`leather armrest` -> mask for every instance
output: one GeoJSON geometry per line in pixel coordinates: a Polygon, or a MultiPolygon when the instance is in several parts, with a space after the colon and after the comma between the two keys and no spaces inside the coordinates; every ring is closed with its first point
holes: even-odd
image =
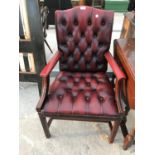
{"type": "Polygon", "coordinates": [[[124,109],[122,105],[122,101],[121,100],[123,92],[123,84],[124,80],[122,80],[126,78],[126,76],[125,75],[116,62],[109,51],[104,54],[106,59],[110,65],[115,75],[117,80],[115,86],[115,98],[117,102],[115,103],[117,103],[118,111],[121,113],[125,113],[124,109]]]}
{"type": "Polygon", "coordinates": [[[123,79],[127,78],[126,77],[124,73],[120,68],[114,59],[109,51],[104,54],[104,55],[106,59],[110,65],[117,79],[118,80],[123,79]]]}
{"type": "Polygon", "coordinates": [[[56,52],[55,54],[48,63],[43,69],[40,74],[41,77],[47,77],[52,70],[55,66],[58,61],[61,57],[62,54],[60,52],[56,52]]]}

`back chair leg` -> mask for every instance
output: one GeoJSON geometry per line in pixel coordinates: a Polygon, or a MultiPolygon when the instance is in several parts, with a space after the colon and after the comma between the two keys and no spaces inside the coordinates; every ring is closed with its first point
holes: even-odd
{"type": "Polygon", "coordinates": [[[120,121],[115,121],[111,131],[111,134],[109,138],[109,143],[113,143],[114,140],[119,127],[120,123],[120,121]]]}
{"type": "Polygon", "coordinates": [[[126,119],[124,120],[120,123],[121,130],[124,137],[124,138],[128,135],[128,131],[126,125],[126,119]]]}
{"type": "Polygon", "coordinates": [[[46,117],[44,116],[40,113],[38,113],[39,115],[40,120],[45,134],[46,138],[50,138],[51,136],[49,131],[49,127],[47,121],[46,122],[46,117]]]}
{"type": "Polygon", "coordinates": [[[112,125],[111,121],[108,122],[110,130],[112,131],[112,125]]]}

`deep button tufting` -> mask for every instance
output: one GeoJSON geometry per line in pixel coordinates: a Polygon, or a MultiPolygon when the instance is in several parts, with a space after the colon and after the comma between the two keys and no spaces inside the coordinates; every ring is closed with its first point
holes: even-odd
{"type": "Polygon", "coordinates": [[[88,27],[85,32],[85,36],[86,40],[89,45],[88,46],[91,44],[93,37],[93,32],[91,28],[92,27],[88,27]]]}
{"type": "Polygon", "coordinates": [[[81,32],[81,37],[85,37],[85,33],[83,32],[81,32]]]}
{"type": "Polygon", "coordinates": [[[74,20],[74,25],[77,26],[78,26],[78,21],[76,17],[74,20]]]}
{"type": "Polygon", "coordinates": [[[93,34],[96,39],[97,36],[97,32],[93,32],[95,33],[93,34]]]}
{"type": "Polygon", "coordinates": [[[71,56],[67,59],[69,59],[67,63],[70,67],[71,70],[75,69],[73,68],[74,66],[74,60],[72,55],[69,55],[71,56]]]}
{"type": "Polygon", "coordinates": [[[78,48],[76,48],[73,55],[74,57],[74,59],[76,62],[80,60],[80,56],[81,56],[80,52],[78,48]]]}
{"type": "Polygon", "coordinates": [[[64,95],[64,90],[62,89],[58,89],[56,93],[58,99],[62,100],[62,99],[64,95]]]}
{"type": "Polygon", "coordinates": [[[88,22],[87,22],[89,26],[92,24],[91,18],[88,18],[88,22]]]}
{"type": "Polygon", "coordinates": [[[73,52],[75,48],[75,45],[72,38],[69,38],[67,42],[67,46],[69,51],[70,51],[68,54],[74,53],[73,52]]]}
{"type": "Polygon", "coordinates": [[[84,81],[80,80],[82,81],[79,83],[79,91],[83,91],[85,87],[85,85],[84,81]]]}
{"type": "Polygon", "coordinates": [[[75,64],[74,68],[76,71],[79,67],[78,64],[75,64]]]}
{"type": "Polygon", "coordinates": [[[67,23],[65,18],[62,18],[61,21],[62,25],[65,26],[66,26],[66,22],[67,23]]]}
{"type": "Polygon", "coordinates": [[[87,47],[91,47],[91,42],[90,42],[86,44],[89,46],[87,47]]]}
{"type": "Polygon", "coordinates": [[[101,23],[102,26],[106,25],[105,24],[105,19],[102,18],[101,23]]]}
{"type": "Polygon", "coordinates": [[[72,32],[68,32],[68,37],[72,37],[72,32]]]}
{"type": "Polygon", "coordinates": [[[90,87],[91,85],[91,78],[87,78],[85,79],[86,83],[86,86],[90,87]]]}
{"type": "Polygon", "coordinates": [[[73,38],[76,45],[77,47],[78,45],[78,44],[81,38],[81,35],[78,27],[75,27],[72,33],[73,34],[73,38]]]}
{"type": "Polygon", "coordinates": [[[100,41],[98,45],[99,47],[103,46],[103,42],[100,41]]]}
{"type": "Polygon", "coordinates": [[[85,38],[82,38],[80,41],[79,45],[80,53],[84,53],[87,48],[87,43],[85,38]]]}
{"type": "Polygon", "coordinates": [[[98,50],[98,42],[96,38],[94,38],[92,42],[91,48],[93,53],[94,51],[96,53],[98,50]]]}
{"type": "Polygon", "coordinates": [[[50,86],[50,92],[45,102],[45,106],[43,108],[45,112],[50,112],[56,114],[62,114],[66,113],[71,114],[81,114],[108,115],[114,115],[118,114],[117,105],[116,107],[114,92],[108,79],[108,76],[102,72],[93,74],[93,79],[92,77],[92,73],[82,73],[76,72],[75,74],[68,72],[60,72],[57,76],[53,83],[50,86]],[[63,80],[60,79],[67,79],[66,83],[65,84],[63,80]],[[91,84],[88,88],[87,83],[91,84]],[[102,81],[102,83],[98,83],[97,81],[102,81]],[[75,81],[79,83],[75,84],[75,81]]]}
{"type": "Polygon", "coordinates": [[[103,103],[104,102],[104,98],[101,96],[99,96],[99,101],[103,103]]]}
{"type": "Polygon", "coordinates": [[[67,90],[71,90],[73,86],[73,83],[67,83],[66,91],[67,90]]]}
{"type": "Polygon", "coordinates": [[[76,100],[78,96],[78,92],[77,91],[73,91],[71,95],[74,102],[76,100]]]}
{"type": "Polygon", "coordinates": [[[80,80],[77,76],[76,78],[75,76],[74,81],[76,84],[80,82],[80,80]]]}
{"type": "Polygon", "coordinates": [[[91,97],[91,93],[89,92],[85,92],[85,99],[86,101],[90,101],[91,97]]]}
{"type": "Polygon", "coordinates": [[[84,54],[84,55],[86,62],[90,62],[92,58],[92,53],[90,48],[87,48],[87,49],[84,54]]]}
{"type": "Polygon", "coordinates": [[[64,59],[60,59],[60,70],[62,71],[87,72],[105,72],[107,69],[107,62],[106,60],[102,58],[104,54],[110,47],[111,35],[112,31],[113,17],[114,14],[110,11],[102,10],[94,9],[96,8],[91,9],[86,7],[87,11],[82,10],[78,9],[63,10],[56,11],[56,29],[57,35],[58,49],[63,53],[64,59]],[[67,62],[71,60],[69,57],[71,52],[73,56],[72,63],[67,62]],[[87,53],[87,49],[90,49],[90,52],[87,53]]]}

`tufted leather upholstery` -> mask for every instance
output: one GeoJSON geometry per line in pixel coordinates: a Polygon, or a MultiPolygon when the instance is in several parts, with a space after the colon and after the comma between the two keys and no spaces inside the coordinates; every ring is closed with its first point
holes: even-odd
{"type": "Polygon", "coordinates": [[[104,115],[117,115],[118,113],[114,97],[114,94],[112,86],[110,83],[106,74],[102,72],[98,73],[90,74],[92,73],[82,73],[78,72],[74,73],[66,72],[61,71],[58,75],[53,83],[50,87],[49,94],[45,101],[44,112],[58,114],[73,114],[104,115]]]}
{"type": "Polygon", "coordinates": [[[56,11],[56,15],[55,13],[56,19],[56,27],[58,47],[59,51],[62,52],[62,57],[60,61],[60,70],[64,71],[85,72],[101,72],[99,71],[105,72],[107,69],[107,62],[105,58],[104,57],[104,53],[109,50],[113,23],[113,17],[114,15],[112,11],[107,11],[86,6],[79,6],[72,9],[61,11],[56,11]]]}
{"type": "Polygon", "coordinates": [[[125,125],[122,121],[125,116],[120,100],[122,81],[125,77],[125,76],[120,69],[109,52],[113,20],[113,12],[101,10],[90,7],[82,6],[63,11],[56,11],[56,27],[58,47],[58,51],[44,68],[41,73],[42,81],[43,85],[42,94],[36,108],[38,112],[40,120],[47,138],[51,136],[49,131],[49,127],[53,119],[66,119],[90,121],[96,121],[109,122],[111,130],[111,134],[109,138],[109,142],[112,143],[116,135],[119,125],[121,124],[123,135],[126,136],[127,132],[125,125]],[[115,90],[114,89],[106,73],[107,67],[107,60],[113,70],[117,79],[115,90]],[[51,85],[49,87],[49,75],[52,70],[58,61],[60,65],[60,71],[51,85]],[[51,118],[47,121],[46,117],[50,117],[51,118]],[[115,121],[112,126],[111,121],[115,121]]]}

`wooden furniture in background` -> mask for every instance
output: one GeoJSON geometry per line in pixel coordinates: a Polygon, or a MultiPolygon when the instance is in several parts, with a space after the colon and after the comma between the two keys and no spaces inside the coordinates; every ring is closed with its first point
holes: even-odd
{"type": "Polygon", "coordinates": [[[42,80],[39,75],[42,68],[46,65],[46,61],[45,56],[43,34],[39,9],[38,1],[34,0],[22,0],[20,2],[19,31],[19,79],[20,81],[33,82],[37,82],[38,84],[39,92],[41,95],[42,85],[42,80]]]}
{"type": "Polygon", "coordinates": [[[49,25],[54,25],[55,23],[55,17],[54,17],[56,9],[57,10],[63,10],[67,9],[72,8],[72,5],[71,0],[44,0],[44,6],[47,6],[49,11],[49,13],[47,17],[47,29],[49,25]]]}
{"type": "MultiPolygon", "coordinates": [[[[128,106],[129,104],[130,109],[135,109],[135,39],[133,38],[130,38],[126,39],[118,39],[114,41],[114,56],[119,65],[123,70],[126,73],[127,79],[125,87],[127,103],[128,106]]],[[[134,139],[135,129],[133,128],[130,134],[127,135],[124,141],[124,149],[127,149],[134,141],[134,139]]]]}
{"type": "Polygon", "coordinates": [[[79,0],[79,4],[81,5],[85,5],[85,0],[79,0]]]}
{"type": "Polygon", "coordinates": [[[127,12],[126,14],[125,12],[124,18],[123,25],[121,33],[120,38],[135,38],[135,13],[133,12],[127,12]]]}

